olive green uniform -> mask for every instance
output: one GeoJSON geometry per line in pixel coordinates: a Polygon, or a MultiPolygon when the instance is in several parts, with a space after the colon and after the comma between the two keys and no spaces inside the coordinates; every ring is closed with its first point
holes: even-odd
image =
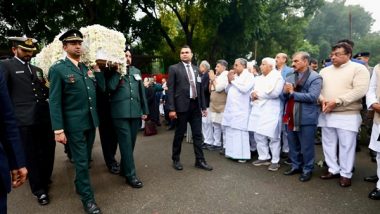
{"type": "Polygon", "coordinates": [[[129,74],[122,77],[119,73],[113,74],[107,82],[107,86],[111,93],[110,101],[111,115],[117,134],[121,156],[120,167],[121,175],[129,179],[133,176],[136,176],[136,173],[133,155],[133,151],[135,146],[136,138],[140,124],[142,115],[148,115],[148,108],[143,84],[140,71],[134,67],[129,67],[129,74]]]}
{"type": "Polygon", "coordinates": [[[79,68],[72,63],[67,57],[66,59],[57,61],[49,70],[50,92],[49,101],[52,125],[53,130],[64,130],[74,161],[76,172],[75,184],[77,193],[79,193],[84,204],[94,200],[94,196],[89,177],[89,162],[91,158],[91,152],[95,137],[95,130],[99,123],[96,106],[96,87],[98,86],[104,90],[105,86],[104,77],[102,73],[93,73],[82,63],[78,64],[79,68]]]}

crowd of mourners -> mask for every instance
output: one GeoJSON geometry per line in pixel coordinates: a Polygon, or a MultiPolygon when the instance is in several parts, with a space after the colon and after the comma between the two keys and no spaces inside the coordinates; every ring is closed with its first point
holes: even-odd
{"type": "Polygon", "coordinates": [[[318,62],[305,51],[296,52],[290,57],[284,53],[279,53],[274,57],[263,57],[259,67],[256,62],[237,57],[232,66],[224,59],[217,60],[214,70],[206,60],[201,61],[198,67],[192,64],[193,54],[189,45],[182,46],[180,53],[180,62],[169,67],[167,79],[142,78],[140,70],[132,65],[132,51],[128,45],[125,50],[127,73],[122,75],[118,66],[99,63],[89,69],[81,60],[83,35],[75,28],[61,35],[62,46],[67,56],[52,65],[46,78],[40,68],[30,64],[38,40],[24,37],[11,37],[13,57],[0,61],[0,174],[0,213],[6,213],[6,197],[12,186],[17,188],[28,178],[31,190],[40,205],[50,204],[49,189],[53,168],[56,142],[64,144],[66,154],[76,169],[75,188],[82,202],[86,213],[102,213],[95,200],[90,180],[89,170],[93,144],[98,127],[104,160],[110,173],[120,175],[132,188],[143,188],[143,183],[137,175],[133,155],[138,131],[142,129],[147,136],[156,134],[155,126],[161,126],[161,120],[166,124],[168,130],[175,130],[172,147],[173,169],[184,170],[180,158],[182,141],[186,135],[194,143],[195,167],[209,171],[214,169],[206,161],[202,150],[216,151],[228,158],[243,164],[252,159],[252,165],[259,167],[264,166],[271,171],[277,171],[283,162],[290,166],[283,174],[287,176],[299,174],[298,180],[305,183],[312,178],[315,162],[315,143],[321,141],[326,171],[319,177],[325,180],[337,178],[340,187],[350,187],[354,169],[355,151],[358,147],[359,133],[370,136],[369,145],[373,160],[377,162],[377,175],[366,177],[365,181],[376,182],[376,187],[368,194],[371,199],[380,200],[380,89],[380,66],[369,67],[369,52],[363,52],[353,55],[353,41],[341,40],[332,46],[329,59],[323,61],[322,69],[318,70],[318,62]],[[115,157],[118,144],[122,160],[117,161],[115,157]]]}
{"type": "Polygon", "coordinates": [[[353,55],[353,42],[349,40],[341,40],[332,46],[329,59],[323,60],[322,69],[318,71],[318,61],[312,59],[308,53],[302,51],[294,53],[290,59],[291,68],[287,66],[288,56],[284,53],[278,53],[275,58],[267,57],[263,58],[259,67],[255,66],[255,62],[249,62],[242,58],[236,59],[232,70],[228,71],[228,65],[226,61],[220,60],[216,62],[215,72],[211,70],[208,62],[203,60],[200,64],[200,71],[205,71],[202,78],[205,92],[209,96],[208,107],[209,114],[202,121],[202,130],[204,138],[204,148],[211,150],[218,150],[228,158],[244,163],[257,155],[257,159],[251,163],[255,166],[267,166],[269,171],[277,171],[280,167],[280,157],[289,157],[283,162],[291,166],[283,174],[288,176],[299,174],[299,181],[306,182],[311,179],[315,163],[315,144],[321,141],[324,158],[324,163],[327,167],[327,171],[319,177],[324,180],[337,178],[340,187],[350,187],[354,170],[355,152],[358,148],[359,134],[370,135],[369,147],[372,159],[378,163],[377,175],[369,176],[364,179],[370,182],[377,182],[375,189],[368,194],[370,199],[380,200],[380,183],[378,178],[380,174],[379,109],[380,83],[377,77],[380,73],[379,64],[373,68],[368,65],[369,53],[363,52],[353,55]],[[368,132],[362,132],[366,127],[368,132]]]}

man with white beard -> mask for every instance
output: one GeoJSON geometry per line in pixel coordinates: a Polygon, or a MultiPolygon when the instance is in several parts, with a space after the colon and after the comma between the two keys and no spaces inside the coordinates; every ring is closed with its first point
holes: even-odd
{"type": "Polygon", "coordinates": [[[280,73],[275,70],[276,61],[272,58],[263,58],[260,68],[262,72],[262,75],[255,78],[254,83],[254,87],[251,94],[252,107],[248,123],[248,130],[254,132],[254,137],[257,144],[258,160],[254,161],[252,164],[256,166],[269,165],[268,170],[272,171],[276,171],[279,169],[280,153],[281,146],[280,142],[281,122],[280,124],[281,105],[280,96],[284,85],[284,81],[280,73]]]}
{"type": "Polygon", "coordinates": [[[213,135],[213,149],[221,149],[225,148],[225,143],[222,144],[222,135],[223,137],[223,141],[225,142],[225,130],[222,125],[223,113],[225,108],[227,97],[227,93],[224,91],[228,83],[228,77],[227,79],[228,71],[227,72],[228,63],[224,60],[218,60],[216,64],[215,70],[215,74],[211,69],[209,73],[210,81],[210,89],[211,93],[210,100],[210,114],[213,127],[214,130],[213,135]]]}
{"type": "Polygon", "coordinates": [[[237,159],[239,162],[244,163],[250,158],[249,134],[247,129],[248,121],[248,117],[250,110],[250,90],[252,89],[254,82],[254,77],[247,69],[247,60],[241,58],[235,59],[234,69],[229,72],[227,76],[228,78],[228,84],[226,88],[227,98],[222,124],[226,130],[226,141],[225,156],[233,159],[237,159]]]}

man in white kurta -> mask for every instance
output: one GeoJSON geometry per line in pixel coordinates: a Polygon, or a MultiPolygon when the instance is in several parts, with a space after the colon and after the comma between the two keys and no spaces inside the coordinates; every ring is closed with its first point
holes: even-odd
{"type": "Polygon", "coordinates": [[[339,183],[341,187],[346,187],[351,186],[352,171],[354,163],[355,155],[356,137],[362,120],[361,118],[360,111],[362,108],[361,100],[368,90],[369,80],[369,73],[365,66],[350,61],[352,53],[352,47],[346,43],[342,42],[333,46],[331,55],[332,65],[324,68],[319,72],[323,80],[323,85],[319,101],[322,105],[322,112],[319,117],[318,126],[322,127],[322,143],[325,160],[329,170],[319,178],[324,179],[340,178],[339,183]]]}
{"type": "Polygon", "coordinates": [[[225,143],[222,143],[222,138],[225,142],[225,130],[222,124],[223,114],[226,103],[227,93],[226,95],[225,89],[228,83],[228,77],[227,79],[228,70],[227,72],[228,63],[224,60],[218,60],[216,64],[215,71],[215,76],[212,71],[209,72],[210,80],[210,89],[211,93],[210,100],[210,114],[213,127],[213,143],[214,149],[222,149],[222,144],[225,149],[225,143]]]}
{"type": "Polygon", "coordinates": [[[226,88],[227,98],[222,124],[226,130],[226,141],[225,156],[230,158],[239,160],[239,162],[244,162],[250,158],[250,154],[249,135],[247,129],[248,121],[248,117],[250,110],[250,92],[254,83],[254,77],[246,68],[248,62],[244,59],[240,58],[235,60],[234,67],[235,68],[228,73],[228,84],[226,88]]]}
{"type": "MultiPolygon", "coordinates": [[[[371,78],[370,83],[369,89],[366,95],[366,103],[369,109],[374,110],[375,113],[370,142],[369,148],[376,152],[377,172],[377,180],[380,176],[380,138],[379,140],[380,132],[380,63],[373,69],[373,73],[371,78]]],[[[378,180],[375,188],[369,193],[368,197],[375,200],[380,200],[380,181],[378,180]]]]}
{"type": "Polygon", "coordinates": [[[281,145],[280,138],[281,122],[280,124],[281,105],[280,96],[284,85],[284,81],[280,73],[275,70],[275,60],[272,58],[263,58],[260,68],[262,72],[262,75],[255,78],[254,83],[254,87],[251,94],[252,106],[249,118],[248,126],[248,130],[254,132],[254,137],[257,144],[258,160],[254,161],[253,165],[258,166],[265,165],[269,165],[268,170],[273,171],[277,171],[279,167],[281,145]]]}
{"type": "MultiPolygon", "coordinates": [[[[209,79],[210,81],[209,76],[210,65],[206,60],[202,60],[199,66],[199,70],[201,74],[201,83],[203,87],[203,91],[204,93],[207,110],[208,113],[210,110],[209,106],[210,104],[210,100],[209,79]]],[[[202,117],[202,131],[204,142],[204,148],[207,148],[211,150],[213,149],[213,128],[211,120],[211,116],[212,115],[208,114],[204,117],[202,117]]]]}

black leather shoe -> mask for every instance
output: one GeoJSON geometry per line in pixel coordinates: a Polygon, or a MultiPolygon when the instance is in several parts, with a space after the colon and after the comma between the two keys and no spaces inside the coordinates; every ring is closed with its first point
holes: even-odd
{"type": "Polygon", "coordinates": [[[173,168],[177,170],[183,170],[183,168],[182,164],[178,161],[173,161],[173,168]]]}
{"type": "Polygon", "coordinates": [[[112,174],[120,174],[120,165],[117,163],[115,163],[109,166],[108,167],[109,172],[112,174]]]}
{"type": "Polygon", "coordinates": [[[195,167],[209,171],[213,170],[213,167],[212,167],[205,162],[207,161],[201,160],[197,161],[196,160],[195,167]]]}
{"type": "Polygon", "coordinates": [[[137,176],[134,176],[129,179],[127,177],[126,182],[126,183],[130,185],[131,187],[136,188],[141,188],[143,187],[143,183],[141,182],[137,176]]]}
{"type": "Polygon", "coordinates": [[[371,157],[371,161],[375,163],[377,162],[376,159],[376,157],[371,157]]]}
{"type": "Polygon", "coordinates": [[[100,214],[102,213],[100,209],[96,203],[92,201],[89,201],[89,203],[88,201],[84,207],[86,213],[89,214],[100,214]]]}
{"type": "Polygon", "coordinates": [[[205,143],[203,143],[201,147],[203,149],[207,149],[208,147],[209,146],[205,143]]]}
{"type": "Polygon", "coordinates": [[[281,152],[280,154],[280,158],[285,159],[287,159],[289,155],[289,153],[287,152],[281,152]]]}
{"type": "Polygon", "coordinates": [[[49,197],[46,193],[42,193],[44,194],[37,195],[37,199],[39,204],[41,205],[45,205],[49,204],[50,200],[49,201],[49,197]]]}
{"type": "Polygon", "coordinates": [[[283,174],[286,175],[294,175],[300,173],[302,173],[302,170],[298,169],[290,168],[290,169],[284,172],[283,174]]]}
{"type": "Polygon", "coordinates": [[[368,196],[370,199],[376,200],[380,200],[380,189],[375,188],[375,189],[370,192],[368,196]]]}
{"type": "Polygon", "coordinates": [[[293,164],[292,163],[290,158],[286,158],[284,161],[285,164],[289,165],[293,164]]]}
{"type": "Polygon", "coordinates": [[[377,175],[372,175],[374,176],[370,176],[364,177],[364,181],[369,182],[376,183],[379,179],[377,175]]]}
{"type": "Polygon", "coordinates": [[[312,176],[312,173],[310,172],[308,173],[302,173],[299,178],[300,181],[302,182],[306,182],[310,180],[312,176]]]}

